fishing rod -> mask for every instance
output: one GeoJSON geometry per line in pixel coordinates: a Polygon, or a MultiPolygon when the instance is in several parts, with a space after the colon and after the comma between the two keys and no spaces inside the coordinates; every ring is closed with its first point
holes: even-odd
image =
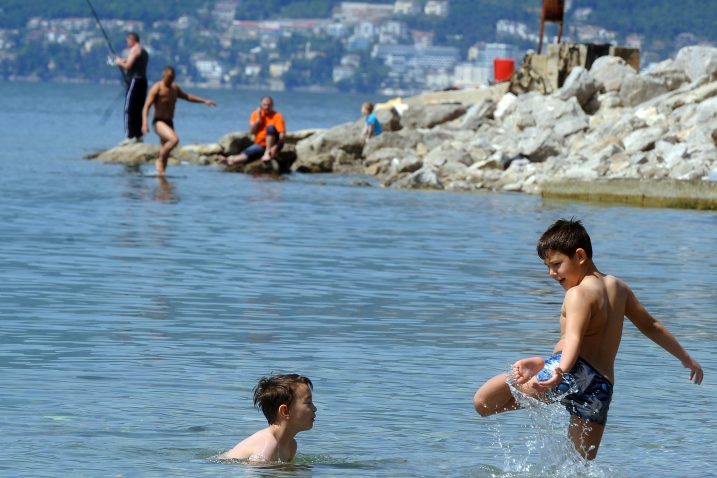
{"type": "MultiPolygon", "coordinates": [[[[87,3],[106,41],[108,47],[114,58],[118,56],[116,52],[113,47],[108,35],[104,28],[98,15],[90,0],[86,0],[87,3]]],[[[122,75],[125,86],[129,86],[129,82],[125,70],[118,65],[117,65],[122,75]]]]}

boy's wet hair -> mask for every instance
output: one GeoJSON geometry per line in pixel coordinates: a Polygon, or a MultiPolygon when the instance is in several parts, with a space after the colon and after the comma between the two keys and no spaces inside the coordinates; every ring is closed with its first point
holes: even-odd
{"type": "Polygon", "coordinates": [[[590,238],[581,221],[574,218],[568,219],[559,219],[554,223],[543,233],[538,242],[537,247],[537,252],[540,258],[544,260],[549,251],[554,251],[562,253],[570,257],[573,257],[577,249],[581,248],[585,251],[588,258],[592,259],[592,247],[590,238]]]}
{"type": "Polygon", "coordinates": [[[129,31],[126,36],[129,37],[134,38],[132,39],[136,42],[140,42],[140,38],[138,33],[134,31],[129,31]]]}
{"type": "Polygon", "coordinates": [[[369,102],[365,102],[362,104],[362,108],[365,108],[369,113],[373,112],[374,108],[374,107],[373,103],[369,102]]]}
{"type": "Polygon", "coordinates": [[[295,388],[301,384],[305,384],[311,389],[313,389],[313,385],[310,379],[304,376],[296,374],[285,374],[260,378],[254,390],[254,395],[253,402],[255,407],[262,411],[269,424],[277,423],[279,406],[283,404],[290,406],[294,400],[295,388]]]}

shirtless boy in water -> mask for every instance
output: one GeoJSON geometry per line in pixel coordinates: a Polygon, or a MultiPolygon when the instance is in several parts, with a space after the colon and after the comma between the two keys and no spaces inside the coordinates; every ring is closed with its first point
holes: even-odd
{"type": "Polygon", "coordinates": [[[545,399],[551,395],[564,395],[561,400],[571,415],[568,434],[576,449],[584,457],[591,460],[596,457],[606,423],[614,382],[614,363],[621,339],[625,316],[645,335],[681,361],[682,365],[690,370],[690,379],[699,385],[704,377],[702,367],[683,348],[675,337],[643,307],[627,284],[615,277],[599,272],[592,260],[591,240],[579,220],[557,220],[541,237],[537,246],[538,254],[548,268],[548,274],[566,290],[560,317],[560,338],[554,348],[552,356],[545,360],[539,357],[520,360],[513,365],[510,375],[502,374],[487,381],[476,393],[473,400],[476,411],[483,417],[520,408],[507,382],[510,377],[520,391],[532,397],[545,399]]]}
{"type": "Polygon", "coordinates": [[[158,175],[164,175],[171,151],[178,145],[179,139],[174,130],[173,120],[176,103],[178,98],[195,103],[203,103],[209,106],[217,106],[214,101],[189,94],[183,91],[179,86],[174,83],[175,71],[171,65],[163,68],[162,79],[154,84],[149,91],[142,113],[142,132],[145,134],[149,132],[148,114],[150,108],[154,105],[154,115],[152,123],[161,143],[159,158],[156,162],[156,170],[158,175]]]}
{"type": "Polygon", "coordinates": [[[270,425],[238,443],[235,447],[219,456],[220,459],[235,459],[246,460],[253,463],[273,462],[277,461],[286,462],[293,460],[297,450],[295,435],[302,431],[310,430],[313,426],[317,410],[312,401],[312,382],[306,377],[295,374],[262,377],[254,390],[254,405],[262,411],[270,425]]]}

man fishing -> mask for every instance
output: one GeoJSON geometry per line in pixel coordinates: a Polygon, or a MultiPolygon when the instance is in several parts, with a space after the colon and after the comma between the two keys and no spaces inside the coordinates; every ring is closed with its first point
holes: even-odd
{"type": "Polygon", "coordinates": [[[129,32],[126,37],[127,44],[129,51],[127,58],[115,58],[114,63],[125,71],[125,75],[127,87],[124,109],[124,119],[126,138],[121,144],[130,144],[142,141],[142,111],[147,93],[148,84],[146,73],[149,57],[148,52],[141,46],[139,35],[135,32],[129,32]]]}

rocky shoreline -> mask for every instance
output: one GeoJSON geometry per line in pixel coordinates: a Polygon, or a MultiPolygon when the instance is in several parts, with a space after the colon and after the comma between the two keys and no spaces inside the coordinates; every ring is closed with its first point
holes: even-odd
{"type": "MultiPolygon", "coordinates": [[[[431,189],[457,191],[512,191],[575,199],[614,200],[633,204],[717,209],[717,48],[695,46],[682,49],[674,60],[667,60],[640,75],[619,56],[598,57],[589,70],[575,66],[561,88],[550,94],[530,92],[517,96],[508,92],[505,83],[479,90],[425,94],[377,111],[385,133],[364,143],[361,137],[361,120],[322,130],[301,131],[290,134],[280,161],[268,167],[269,172],[360,173],[371,175],[386,187],[431,189]]],[[[172,161],[200,164],[214,164],[217,154],[235,154],[252,141],[247,133],[232,133],[221,138],[217,144],[185,146],[176,150],[172,161]]],[[[156,158],[158,146],[138,144],[116,148],[94,155],[92,159],[116,162],[142,162],[156,158]]],[[[267,172],[266,164],[231,169],[248,173],[267,172]]]]}

